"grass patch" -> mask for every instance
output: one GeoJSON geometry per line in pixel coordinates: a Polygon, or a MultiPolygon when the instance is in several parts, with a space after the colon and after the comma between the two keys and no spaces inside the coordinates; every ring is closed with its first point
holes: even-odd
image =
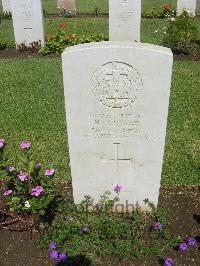
{"type": "MultiPolygon", "coordinates": [[[[46,167],[52,167],[56,169],[60,178],[66,180],[70,180],[69,158],[67,144],[63,89],[61,63],[59,59],[49,59],[51,58],[39,59],[29,59],[1,60],[0,71],[0,91],[1,95],[0,100],[0,136],[2,136],[9,142],[10,146],[9,156],[14,160],[12,152],[21,140],[31,140],[38,146],[34,148],[41,155],[40,159],[46,167]]],[[[171,94],[167,134],[162,180],[162,184],[200,184],[198,161],[199,155],[198,121],[199,115],[199,90],[198,86],[199,82],[200,62],[193,61],[189,62],[176,61],[174,64],[172,90],[171,94]]]]}

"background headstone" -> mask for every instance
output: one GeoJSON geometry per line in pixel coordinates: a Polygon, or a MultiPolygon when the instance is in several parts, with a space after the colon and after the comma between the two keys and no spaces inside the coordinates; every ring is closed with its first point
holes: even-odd
{"type": "Polygon", "coordinates": [[[45,45],[44,44],[44,37],[43,16],[43,12],[41,0],[12,0],[11,5],[12,3],[12,13],[15,41],[17,46],[21,44],[21,43],[25,43],[26,46],[30,46],[30,43],[35,42],[41,42],[41,46],[45,45]]]}
{"type": "Polygon", "coordinates": [[[76,14],[76,5],[75,0],[57,0],[57,7],[60,8],[64,8],[66,11],[69,10],[73,13],[71,14],[76,14]]]}
{"type": "Polygon", "coordinates": [[[177,3],[177,14],[180,15],[184,12],[182,11],[187,11],[190,15],[195,16],[196,4],[196,0],[178,0],[177,3]]]}
{"type": "Polygon", "coordinates": [[[3,13],[4,12],[11,12],[11,0],[2,0],[3,13]]]}
{"type": "Polygon", "coordinates": [[[120,202],[124,204],[138,204],[145,209],[143,199],[148,198],[157,205],[158,199],[165,141],[173,59],[172,53],[170,49],[153,45],[130,42],[102,42],[80,45],[66,49],[62,55],[63,67],[65,100],[70,158],[74,199],[77,204],[87,195],[92,196],[96,202],[105,191],[113,191],[116,184],[121,185],[120,202]]]}
{"type": "Polygon", "coordinates": [[[109,40],[112,41],[140,41],[140,35],[141,13],[141,0],[109,0],[109,40]]]}

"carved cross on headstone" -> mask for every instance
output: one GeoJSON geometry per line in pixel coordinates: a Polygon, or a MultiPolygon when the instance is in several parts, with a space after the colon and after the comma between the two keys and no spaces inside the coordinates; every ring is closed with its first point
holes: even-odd
{"type": "Polygon", "coordinates": [[[116,152],[115,153],[115,158],[106,160],[104,160],[103,158],[102,163],[113,163],[115,164],[116,178],[119,178],[119,164],[122,163],[131,163],[132,159],[133,158],[128,157],[130,158],[120,158],[119,155],[119,147],[120,143],[113,143],[113,144],[115,147],[116,152]]]}

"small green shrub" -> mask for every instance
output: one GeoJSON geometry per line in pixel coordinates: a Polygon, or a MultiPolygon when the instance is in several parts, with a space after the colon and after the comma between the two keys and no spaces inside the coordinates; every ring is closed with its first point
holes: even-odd
{"type": "Polygon", "coordinates": [[[15,164],[9,161],[5,153],[6,143],[4,139],[0,139],[0,170],[2,198],[0,212],[0,216],[4,217],[6,224],[6,219],[11,216],[15,220],[24,220],[30,226],[38,226],[41,221],[48,216],[53,206],[55,206],[58,196],[52,176],[54,175],[55,171],[54,169],[47,169],[44,173],[41,169],[43,165],[35,159],[35,155],[31,151],[31,147],[32,143],[28,141],[21,142],[19,155],[16,156],[15,164]]]}
{"type": "Polygon", "coordinates": [[[59,7],[58,10],[58,16],[61,17],[70,18],[71,17],[75,17],[75,15],[76,15],[74,11],[72,11],[69,9],[66,10],[65,8],[61,7],[59,7]]]}
{"type": "Polygon", "coordinates": [[[0,41],[0,50],[3,50],[7,48],[7,43],[4,43],[0,41]]]}
{"type": "Polygon", "coordinates": [[[38,52],[41,53],[43,55],[45,55],[53,53],[62,53],[66,47],[80,44],[85,43],[94,42],[98,42],[103,40],[104,39],[103,35],[82,35],[82,36],[75,34],[67,34],[65,29],[66,27],[66,23],[61,23],[57,32],[55,36],[48,36],[44,47],[38,52]]]}
{"type": "Polygon", "coordinates": [[[197,48],[195,42],[197,38],[198,34],[198,30],[197,25],[196,25],[194,20],[188,16],[188,14],[184,12],[181,16],[178,17],[174,20],[170,22],[166,35],[164,39],[164,43],[167,47],[171,48],[174,52],[179,53],[186,53],[184,54],[193,53],[197,48]]]}
{"type": "Polygon", "coordinates": [[[3,20],[4,19],[12,19],[12,13],[7,11],[3,12],[1,16],[3,20]]]}
{"type": "Polygon", "coordinates": [[[158,18],[162,17],[162,10],[157,8],[155,8],[148,10],[144,10],[142,13],[142,17],[145,18],[158,18]]]}
{"type": "Polygon", "coordinates": [[[158,8],[156,7],[151,9],[145,10],[142,12],[142,17],[145,18],[171,18],[175,16],[176,14],[176,7],[169,5],[165,5],[158,8]]]}
{"type": "Polygon", "coordinates": [[[169,232],[166,221],[162,211],[155,208],[153,204],[146,200],[153,212],[143,212],[139,207],[134,209],[131,213],[117,213],[112,211],[114,205],[118,200],[118,198],[110,199],[110,193],[106,192],[101,198],[98,204],[94,204],[93,200],[87,195],[84,201],[78,206],[69,200],[61,206],[51,226],[47,227],[46,233],[42,235],[39,242],[42,247],[47,247],[52,242],[56,242],[59,250],[71,257],[76,257],[80,254],[93,261],[93,262],[101,257],[110,256],[114,255],[121,259],[130,259],[136,257],[140,258],[148,254],[155,254],[163,258],[166,251],[177,244],[178,238],[172,237],[169,232]],[[160,228],[155,228],[155,223],[159,224],[160,228]]]}

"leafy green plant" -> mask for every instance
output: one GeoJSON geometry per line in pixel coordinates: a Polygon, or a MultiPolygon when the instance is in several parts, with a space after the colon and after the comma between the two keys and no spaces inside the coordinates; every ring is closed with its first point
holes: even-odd
{"type": "Polygon", "coordinates": [[[8,11],[4,11],[6,12],[3,12],[1,16],[3,20],[4,19],[12,19],[12,13],[8,11]]]}
{"type": "Polygon", "coordinates": [[[121,259],[130,259],[134,257],[140,258],[151,253],[161,256],[169,249],[173,247],[177,243],[177,239],[171,236],[167,227],[167,224],[160,224],[161,227],[157,230],[154,222],[158,222],[157,218],[161,218],[162,222],[165,222],[164,216],[157,210],[151,202],[147,202],[152,210],[149,212],[142,211],[139,207],[128,213],[121,213],[113,212],[114,205],[119,201],[118,197],[110,200],[110,193],[108,192],[101,196],[99,203],[95,205],[92,198],[87,195],[79,206],[75,205],[72,201],[60,205],[58,212],[51,226],[47,228],[47,233],[42,235],[40,239],[40,245],[44,247],[48,246],[51,242],[56,244],[59,251],[71,257],[77,257],[77,255],[81,254],[89,259],[94,261],[101,257],[110,256],[114,255],[121,259]]]}
{"type": "Polygon", "coordinates": [[[37,225],[49,211],[50,208],[55,202],[59,195],[56,193],[55,186],[52,176],[54,175],[55,171],[54,169],[47,169],[43,174],[41,171],[42,164],[37,161],[31,151],[31,142],[27,141],[21,142],[20,147],[21,152],[16,161],[15,167],[9,163],[9,159],[4,156],[4,152],[6,144],[4,139],[0,139],[0,170],[2,187],[3,197],[3,203],[1,207],[0,212],[2,214],[6,217],[13,217],[18,220],[22,219],[29,221],[28,223],[32,226],[37,225]]]}
{"type": "Polygon", "coordinates": [[[0,41],[0,50],[3,50],[7,48],[7,43],[4,43],[0,41]]]}
{"type": "Polygon", "coordinates": [[[164,43],[166,46],[171,48],[174,52],[179,53],[184,53],[188,54],[189,53],[193,53],[197,48],[195,42],[197,38],[198,34],[198,30],[197,26],[192,18],[191,19],[185,11],[181,16],[178,17],[174,20],[170,22],[166,35],[164,39],[164,43]]]}
{"type": "Polygon", "coordinates": [[[151,9],[145,9],[142,13],[142,17],[145,18],[158,18],[162,17],[162,11],[164,11],[158,8],[153,8],[151,9]]]}
{"type": "Polygon", "coordinates": [[[157,7],[155,7],[151,9],[147,9],[143,10],[142,15],[143,18],[168,18],[175,17],[176,13],[176,7],[169,5],[165,5],[159,8],[157,7]]]}
{"type": "Polygon", "coordinates": [[[67,34],[65,29],[66,27],[66,23],[61,23],[57,32],[55,36],[48,36],[44,47],[40,49],[39,53],[43,54],[41,55],[46,55],[52,53],[62,53],[66,47],[75,45],[83,43],[88,43],[94,41],[98,42],[103,40],[103,35],[82,35],[82,36],[75,34],[67,34]]]}
{"type": "Polygon", "coordinates": [[[63,17],[67,18],[74,17],[76,15],[75,12],[74,12],[69,9],[66,10],[65,8],[61,7],[58,8],[59,15],[58,13],[59,17],[63,17]]]}

